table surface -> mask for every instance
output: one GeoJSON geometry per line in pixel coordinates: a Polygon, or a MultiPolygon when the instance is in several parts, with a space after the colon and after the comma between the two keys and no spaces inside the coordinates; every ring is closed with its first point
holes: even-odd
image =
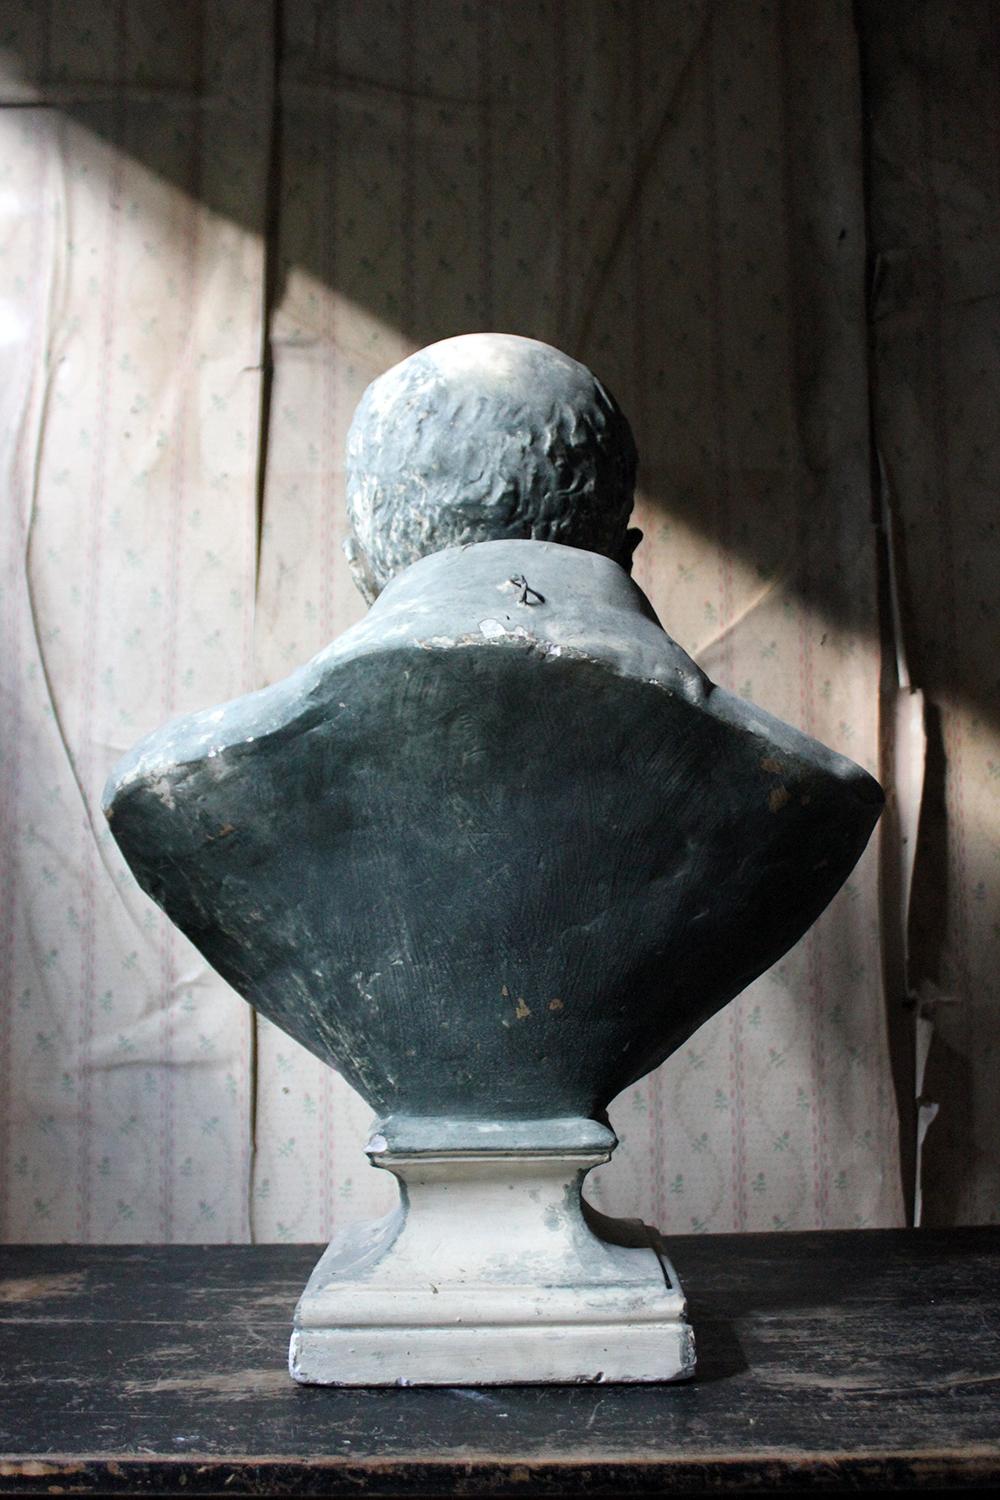
{"type": "Polygon", "coordinates": [[[10,1247],[0,1249],[0,1493],[270,1494],[531,1496],[680,1494],[747,1488],[763,1493],[794,1489],[956,1489],[1000,1482],[1000,1228],[678,1237],[669,1246],[688,1295],[698,1348],[698,1376],[684,1385],[337,1390],[294,1385],[285,1367],[291,1309],[320,1250],[318,1246],[10,1247]]]}

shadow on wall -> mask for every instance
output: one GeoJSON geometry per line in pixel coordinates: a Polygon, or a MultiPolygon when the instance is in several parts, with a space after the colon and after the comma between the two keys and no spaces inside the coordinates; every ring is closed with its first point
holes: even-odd
{"type": "MultiPolygon", "coordinates": [[[[875,631],[866,446],[863,223],[856,151],[857,109],[853,28],[839,15],[805,17],[779,5],[765,22],[753,7],[553,2],[516,10],[452,3],[319,4],[301,0],[245,5],[186,0],[166,11],[144,3],[50,2],[20,12],[5,41],[15,98],[52,107],[219,213],[270,237],[269,306],[283,310],[273,336],[308,344],[333,338],[342,359],[364,362],[373,329],[396,329],[411,347],[479,327],[519,332],[552,342],[593,366],[629,412],[640,448],[643,518],[655,558],[645,582],[665,609],[685,570],[700,567],[701,540],[738,558],[744,568],[728,606],[732,619],[768,590],[790,590],[850,632],[875,631]],[[333,332],[310,283],[333,289],[347,316],[333,332]],[[270,153],[270,202],[251,190],[260,175],[256,151],[270,153]],[[249,77],[227,62],[250,46],[261,64],[249,77]],[[818,57],[827,114],[816,122],[818,57]]],[[[715,575],[699,586],[698,617],[673,626],[694,647],[731,623],[710,604],[715,575]]]]}
{"type": "MultiPolygon", "coordinates": [[[[876,633],[868,449],[865,253],[857,35],[836,6],[814,16],[778,3],[765,21],[754,7],[549,1],[505,23],[497,8],[427,0],[398,5],[181,1],[166,12],[148,3],[53,0],[16,10],[3,42],[8,100],[52,107],[214,211],[269,237],[269,306],[286,311],[287,336],[304,342],[334,339],[344,360],[364,360],[371,329],[396,329],[411,347],[482,327],[545,338],[593,366],[619,397],[637,433],[646,524],[663,557],[658,592],[667,599],[693,533],[746,564],[746,603],[768,588],[787,589],[846,630],[876,633]],[[310,324],[309,281],[331,289],[355,315],[336,328],[310,324]],[[269,198],[260,202],[260,152],[268,154],[269,198]],[[250,47],[260,66],[232,70],[250,47]]],[[[966,670],[956,659],[950,684],[991,719],[998,715],[997,681],[966,670]]],[[[863,34],[873,49],[879,39],[870,19],[863,34]]]]}

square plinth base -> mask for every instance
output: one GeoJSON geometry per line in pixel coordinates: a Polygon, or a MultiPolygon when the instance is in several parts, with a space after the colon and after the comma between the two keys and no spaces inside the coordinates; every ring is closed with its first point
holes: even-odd
{"type": "Polygon", "coordinates": [[[401,1205],[384,1220],[351,1226],[336,1237],[316,1266],[296,1310],[290,1352],[290,1374],[300,1382],[339,1385],[464,1385],[558,1382],[663,1382],[694,1374],[694,1346],[682,1292],[656,1232],[638,1221],[608,1219],[583,1202],[580,1190],[585,1173],[610,1155],[614,1139],[607,1128],[592,1121],[557,1120],[479,1130],[465,1122],[459,1131],[447,1122],[433,1122],[434,1143],[427,1146],[428,1122],[396,1125],[394,1135],[375,1134],[367,1150],[374,1164],[392,1171],[402,1184],[401,1205]]]}

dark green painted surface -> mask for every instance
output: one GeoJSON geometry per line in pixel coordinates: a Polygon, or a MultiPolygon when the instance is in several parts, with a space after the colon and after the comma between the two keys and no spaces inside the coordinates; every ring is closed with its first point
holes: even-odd
{"type": "Polygon", "coordinates": [[[863,849],[882,805],[879,786],[858,766],[710,684],[660,627],[644,597],[619,566],[604,557],[542,542],[491,542],[422,559],[387,587],[365,621],[282,685],[161,730],[125,761],[108,787],[111,828],[140,881],[239,992],[304,1045],[340,1069],[378,1112],[512,1118],[598,1114],[623,1087],[653,1067],[794,943],[837,891],[863,849]],[[516,577],[536,591],[522,603],[516,577]]]}

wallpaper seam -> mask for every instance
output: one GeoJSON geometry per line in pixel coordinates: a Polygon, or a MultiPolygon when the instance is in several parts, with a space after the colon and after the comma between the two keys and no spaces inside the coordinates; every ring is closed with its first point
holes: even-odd
{"type": "Polygon", "coordinates": [[[899,749],[897,715],[892,708],[903,692],[915,696],[923,718],[923,695],[912,679],[898,564],[896,535],[899,522],[880,440],[878,415],[879,367],[875,314],[884,267],[873,234],[872,127],[874,108],[859,0],[852,0],[852,19],[857,56],[863,219],[865,238],[865,365],[873,545],[876,551],[878,624],[882,664],[879,679],[879,716],[880,772],[887,791],[887,807],[879,830],[880,942],[882,953],[882,984],[897,1121],[901,1184],[907,1225],[919,1224],[922,1193],[915,1003],[909,973],[908,904],[900,878],[904,859],[894,773],[899,749]],[[890,948],[890,923],[897,932],[890,948]]]}
{"type": "MultiPolygon", "coordinates": [[[[264,180],[265,184],[260,329],[260,393],[258,413],[254,528],[254,553],[252,561],[252,611],[249,691],[257,686],[257,612],[260,595],[262,547],[274,371],[271,334],[273,313],[278,303],[280,264],[280,213],[282,189],[282,70],[284,59],[283,0],[271,0],[272,63],[269,96],[269,128],[266,134],[268,158],[264,180]]],[[[244,1219],[250,1244],[256,1243],[254,1196],[257,1159],[261,1085],[259,1033],[260,1019],[256,1010],[249,1006],[248,1069],[248,1167],[245,1183],[244,1219]]]]}

